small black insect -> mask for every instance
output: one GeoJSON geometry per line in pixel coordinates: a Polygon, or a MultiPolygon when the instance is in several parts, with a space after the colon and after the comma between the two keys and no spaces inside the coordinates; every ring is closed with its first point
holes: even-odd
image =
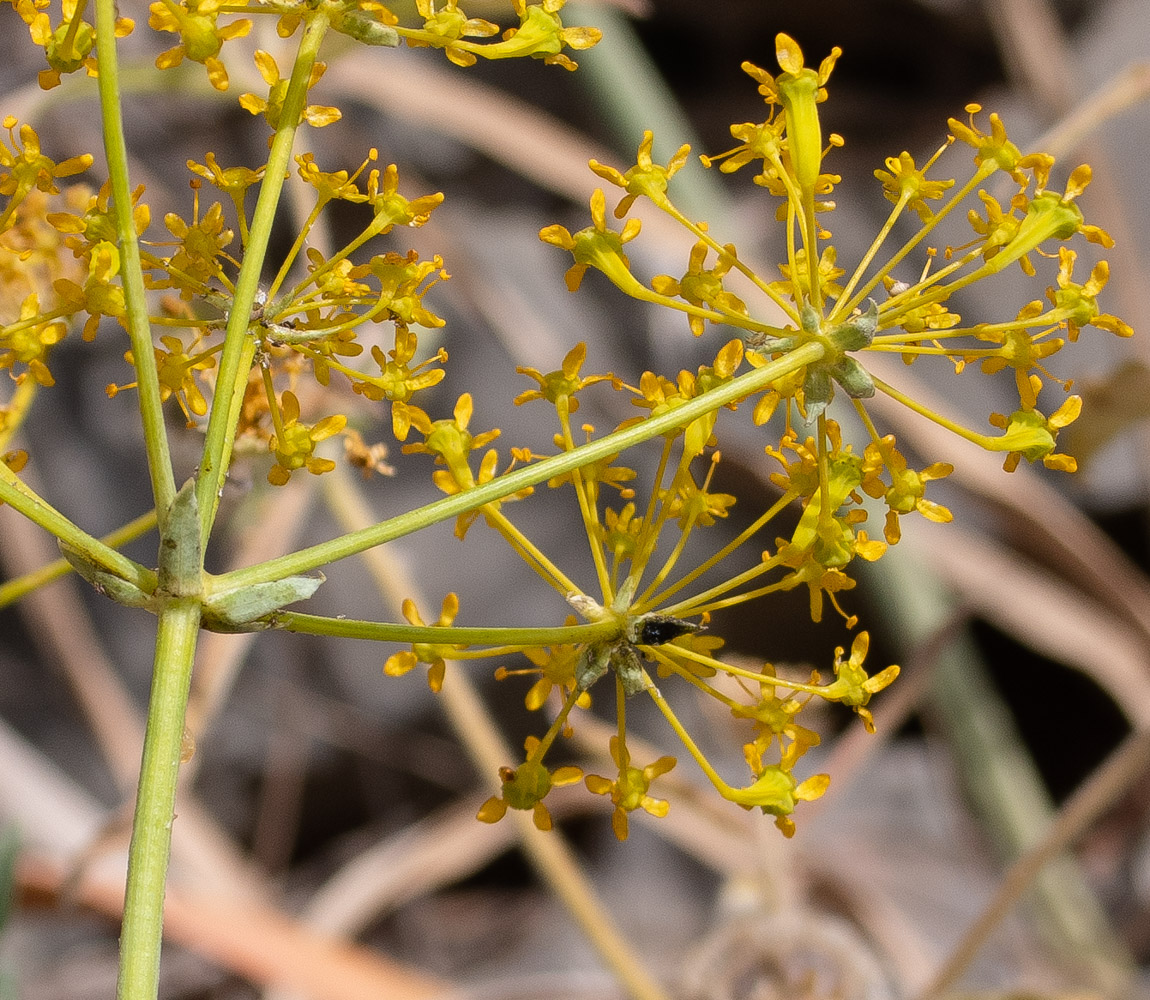
{"type": "Polygon", "coordinates": [[[691,634],[701,630],[701,625],[667,615],[649,614],[638,619],[633,623],[632,630],[634,634],[632,641],[637,644],[655,646],[664,644],[684,635],[691,634]]]}

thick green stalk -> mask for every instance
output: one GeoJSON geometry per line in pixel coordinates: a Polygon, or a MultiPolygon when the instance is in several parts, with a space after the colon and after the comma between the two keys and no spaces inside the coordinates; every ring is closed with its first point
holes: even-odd
{"type": "Polygon", "coordinates": [[[236,430],[236,415],[246,387],[248,374],[254,352],[250,329],[259,291],[259,284],[283,185],[290,163],[296,130],[306,105],[308,85],[321,42],[329,25],[326,13],[321,8],[308,16],[299,46],[256,205],[240,272],[237,279],[226,330],[196,489],[201,525],[201,541],[206,546],[229,464],[236,430]]]}
{"type": "Polygon", "coordinates": [[[153,1000],[157,995],[163,920],[163,906],[186,704],[200,620],[200,607],[197,599],[172,600],[160,613],[145,739],[130,848],[121,941],[120,968],[117,1000],[153,1000]]]}
{"type": "Polygon", "coordinates": [[[124,136],[115,30],[116,9],[115,0],[97,0],[96,14],[98,85],[104,134],[104,143],[115,213],[127,326],[137,375],[139,405],[155,506],[162,518],[176,493],[162,406],[159,381],[147,307],[143,276],[133,214],[126,145],[124,136]]]}
{"type": "Polygon", "coordinates": [[[826,347],[813,341],[662,414],[648,418],[635,425],[496,478],[484,484],[431,503],[423,507],[372,526],[267,562],[216,577],[212,584],[213,596],[221,596],[251,585],[299,575],[501,499],[517,491],[600,460],[689,423],[725,405],[765,389],[769,383],[823,358],[826,347]]]}

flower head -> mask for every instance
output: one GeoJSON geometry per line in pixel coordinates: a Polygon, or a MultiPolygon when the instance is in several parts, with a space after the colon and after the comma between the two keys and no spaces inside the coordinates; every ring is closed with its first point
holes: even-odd
{"type": "Polygon", "coordinates": [[[561,399],[568,413],[575,413],[580,406],[576,394],[587,387],[602,381],[610,381],[619,386],[619,380],[612,374],[596,375],[581,377],[580,372],[586,358],[586,344],[579,343],[567,353],[560,369],[545,375],[534,368],[519,366],[516,371],[533,379],[538,383],[539,389],[525,390],[513,400],[517,406],[536,399],[545,399],[554,405],[560,405],[561,399]]]}
{"type": "MultiPolygon", "coordinates": [[[[254,57],[258,71],[269,89],[267,98],[248,93],[241,96],[238,103],[253,115],[262,115],[273,131],[278,130],[289,83],[288,78],[282,78],[273,56],[264,50],[257,50],[254,57]]],[[[338,108],[314,105],[307,105],[300,115],[300,122],[306,121],[312,127],[321,127],[339,120],[342,116],[338,108]]],[[[312,69],[308,83],[309,90],[321,79],[326,69],[326,64],[317,61],[312,69]]]]}
{"type": "Polygon", "coordinates": [[[542,743],[535,737],[529,736],[524,743],[528,758],[517,768],[502,767],[499,772],[502,787],[500,795],[491,797],[481,806],[477,818],[484,822],[493,823],[501,819],[509,808],[532,811],[535,826],[542,831],[551,830],[552,818],[543,800],[552,788],[579,782],[582,777],[581,769],[574,766],[563,766],[552,770],[547,768],[535,757],[542,743]]]}
{"type": "MultiPolygon", "coordinates": [[[[383,670],[386,675],[396,677],[404,675],[420,663],[428,664],[428,686],[434,692],[441,690],[445,675],[446,660],[453,657],[464,647],[457,644],[441,643],[414,642],[409,650],[402,650],[393,654],[386,660],[383,670]]],[[[453,592],[444,597],[439,618],[433,623],[432,627],[448,628],[452,625],[460,609],[459,597],[453,592]]],[[[408,599],[403,602],[402,613],[410,624],[421,627],[425,625],[414,602],[408,599]]]]}
{"type": "MultiPolygon", "coordinates": [[[[77,0],[63,0],[61,7],[61,20],[55,26],[44,9],[48,4],[30,0],[17,0],[12,5],[28,26],[33,43],[43,48],[48,67],[39,73],[38,80],[40,88],[47,91],[59,85],[63,76],[83,68],[89,76],[96,76],[96,59],[93,51],[96,39],[96,30],[83,16],[86,6],[77,0]]],[[[117,17],[114,23],[114,34],[116,38],[126,37],[135,28],[132,19],[117,17]]]]}
{"type": "Polygon", "coordinates": [[[617,284],[626,286],[639,284],[630,273],[630,262],[621,247],[639,234],[641,224],[638,219],[629,219],[620,233],[609,229],[606,223],[605,197],[601,189],[595,189],[590,202],[593,226],[572,234],[560,224],[546,227],[539,233],[542,240],[572,253],[575,263],[566,273],[565,279],[568,289],[573,292],[578,289],[588,268],[593,267],[601,271],[617,284]]]}
{"type": "Polygon", "coordinates": [[[616,218],[624,218],[637,197],[646,196],[659,207],[667,206],[666,192],[669,180],[686,163],[690,150],[688,145],[681,146],[666,167],[654,163],[651,156],[654,137],[652,131],[645,131],[639,147],[636,165],[621,173],[616,169],[592,160],[588,164],[594,173],[613,184],[624,189],[627,193],[617,206],[614,213],[616,218]]]}
{"type": "Polygon", "coordinates": [[[630,755],[623,741],[617,735],[610,739],[610,753],[618,768],[617,776],[612,780],[598,775],[588,775],[584,780],[588,790],[596,794],[609,796],[614,804],[612,819],[612,828],[618,840],[625,841],[628,835],[628,814],[639,808],[656,817],[663,817],[669,812],[669,802],[651,797],[649,793],[650,786],[654,779],[670,771],[677,764],[674,757],[664,756],[640,769],[632,765],[630,755]]]}
{"type": "Polygon", "coordinates": [[[1074,472],[1077,467],[1076,459],[1067,455],[1054,453],[1058,432],[1076,420],[1081,413],[1082,401],[1080,396],[1072,395],[1048,418],[1036,410],[1019,410],[1010,415],[992,414],[989,422],[1003,431],[1002,435],[990,439],[994,450],[1008,452],[1003,468],[1012,472],[1023,458],[1030,462],[1041,460],[1046,467],[1061,471],[1074,472]]]}
{"type": "Polygon", "coordinates": [[[294,471],[303,468],[316,475],[328,472],[335,468],[334,461],[316,456],[314,452],[317,444],[341,432],[348,419],[341,414],[326,417],[313,425],[300,421],[300,408],[298,398],[288,389],[281,394],[279,410],[272,409],[276,429],[268,443],[268,448],[277,459],[268,474],[268,481],[273,485],[285,485],[294,471]]]}
{"type": "Polygon", "coordinates": [[[3,119],[3,126],[8,132],[8,142],[0,141],[0,195],[9,198],[9,205],[0,220],[6,224],[15,208],[32,189],[53,194],[60,193],[55,181],[83,172],[93,163],[91,154],[83,154],[57,163],[42,153],[39,136],[29,124],[21,124],[12,115],[3,119]]]}
{"type": "Polygon", "coordinates": [[[252,21],[244,17],[222,26],[216,25],[224,0],[183,0],[179,3],[157,1],[150,5],[149,26],[155,30],[174,33],[180,35],[180,44],[156,56],[156,66],[160,69],[175,68],[186,58],[204,65],[210,82],[215,89],[222,91],[228,89],[228,73],[218,57],[224,43],[235,38],[245,37],[252,29],[252,21]]]}
{"type": "Polygon", "coordinates": [[[850,656],[844,661],[842,647],[836,648],[834,668],[836,680],[819,693],[828,700],[837,701],[852,708],[861,717],[869,733],[874,731],[873,715],[865,708],[873,694],[884,689],[898,677],[900,668],[896,665],[889,666],[874,676],[868,675],[863,664],[869,649],[869,633],[864,631],[857,634],[852,642],[850,656]]]}

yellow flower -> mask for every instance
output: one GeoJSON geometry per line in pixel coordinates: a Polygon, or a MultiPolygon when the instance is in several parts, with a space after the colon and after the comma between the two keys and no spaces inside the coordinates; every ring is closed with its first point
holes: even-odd
{"type": "Polygon", "coordinates": [[[778,744],[781,759],[793,763],[811,748],[821,743],[820,734],[795,722],[796,717],[809,702],[810,696],[800,699],[792,693],[785,698],[778,697],[778,685],[771,682],[776,676],[774,668],[769,662],[762,667],[763,680],[760,684],[759,700],[753,705],[735,704],[731,709],[733,716],[752,720],[757,734],[754,744],[754,759],[761,763],[763,753],[767,751],[773,742],[778,744]]]}
{"type": "Polygon", "coordinates": [[[822,689],[821,695],[829,701],[835,701],[854,709],[862,720],[868,733],[874,733],[874,718],[865,707],[873,695],[890,685],[899,674],[899,667],[892,665],[871,677],[862,666],[870,646],[870,633],[860,632],[851,644],[851,656],[844,661],[842,646],[835,648],[835,680],[822,689]]]}
{"type": "Polygon", "coordinates": [[[54,181],[60,178],[72,176],[86,170],[94,162],[90,153],[72,157],[57,163],[42,153],[39,137],[29,124],[20,125],[15,116],[6,116],[2,123],[9,136],[9,143],[0,140],[0,194],[10,198],[9,203],[0,219],[0,224],[7,224],[17,206],[32,189],[53,194],[60,193],[54,181]],[[19,124],[19,140],[16,132],[19,124]]]}
{"type": "MultiPolygon", "coordinates": [[[[0,456],[0,460],[12,473],[18,473],[23,469],[27,462],[28,458],[28,453],[21,449],[7,452],[0,456]]],[[[0,408],[0,429],[3,429],[3,419],[4,411],[0,408]]]]}
{"type": "Polygon", "coordinates": [[[1082,401],[1081,396],[1071,395],[1048,419],[1036,410],[1019,410],[1007,417],[1001,414],[991,414],[990,423],[1004,431],[1000,437],[988,437],[984,446],[992,450],[1009,452],[1003,466],[1006,471],[1013,471],[1024,456],[1030,463],[1041,459],[1046,468],[1069,472],[1077,471],[1077,463],[1073,457],[1054,453],[1058,431],[1076,420],[1081,413],[1082,401]]]}
{"type": "Polygon", "coordinates": [[[167,213],[164,218],[165,225],[176,239],[179,250],[164,262],[163,277],[151,277],[149,285],[154,288],[178,287],[182,298],[189,300],[195,295],[204,295],[209,289],[210,281],[224,277],[220,258],[226,258],[225,249],[234,237],[233,231],[224,227],[223,211],[220,202],[214,202],[201,219],[199,215],[199,203],[197,191],[192,222],[187,224],[177,213],[167,213]]]}
{"type": "Polygon", "coordinates": [[[324,205],[331,200],[342,200],[354,203],[361,203],[367,200],[367,196],[357,188],[355,181],[366,168],[368,163],[378,158],[378,151],[372,147],[367,157],[354,173],[350,173],[346,170],[331,172],[322,171],[316,162],[314,153],[309,151],[295,157],[300,178],[318,192],[317,204],[324,205]]]}
{"type": "Polygon", "coordinates": [[[613,374],[596,375],[581,377],[580,372],[586,358],[586,344],[581,342],[568,352],[559,370],[544,374],[531,367],[519,366],[515,371],[533,378],[540,388],[522,392],[514,400],[515,406],[537,399],[545,399],[556,405],[563,399],[568,413],[575,413],[580,406],[576,394],[588,386],[604,381],[611,381],[618,389],[622,385],[613,374]]]}
{"type": "MultiPolygon", "coordinates": [[[[424,22],[421,28],[410,28],[396,25],[394,31],[412,47],[432,47],[442,49],[450,60],[460,66],[472,66],[478,58],[495,59],[532,57],[573,71],[577,65],[562,52],[564,48],[579,50],[590,48],[601,39],[601,31],[589,27],[564,27],[558,13],[566,0],[546,0],[529,4],[524,0],[512,0],[512,5],[520,20],[519,26],[507,29],[499,42],[474,42],[467,39],[489,37],[499,32],[496,25],[479,18],[468,18],[455,0],[416,0],[417,9],[424,22]]],[[[396,24],[391,18],[386,18],[389,24],[396,24]]]]}
{"type": "MultiPolygon", "coordinates": [[[[541,709],[552,692],[556,690],[565,695],[571,694],[576,688],[575,669],[581,648],[574,644],[560,644],[555,646],[525,648],[522,653],[535,666],[531,668],[511,669],[502,666],[495,671],[495,680],[503,680],[510,676],[539,675],[538,679],[527,692],[524,699],[525,706],[530,712],[541,709]]],[[[579,707],[588,708],[592,702],[589,693],[584,691],[576,703],[579,707]]],[[[569,616],[564,624],[573,625],[576,621],[573,616],[569,616]]]]}
{"type": "MultiPolygon", "coordinates": [[[[501,433],[498,428],[472,436],[468,429],[472,413],[472,396],[464,393],[456,402],[452,418],[433,421],[418,407],[408,407],[412,425],[425,436],[423,442],[405,444],[402,450],[406,453],[422,453],[434,455],[436,464],[447,466],[434,472],[432,478],[438,488],[450,495],[469,490],[494,478],[499,454],[492,448],[483,455],[478,472],[473,472],[469,463],[469,455],[497,438],[501,433]]],[[[463,539],[472,523],[485,511],[497,511],[503,502],[520,499],[531,494],[534,487],[527,487],[479,509],[463,513],[456,520],[456,536],[463,539]]]]}
{"type": "Polygon", "coordinates": [[[605,509],[600,535],[600,541],[604,548],[612,557],[616,566],[633,557],[638,549],[640,537],[644,526],[642,518],[636,515],[636,505],[632,502],[628,502],[618,511],[609,507],[605,509]]]}
{"type": "MultiPolygon", "coordinates": [[[[812,297],[811,273],[807,261],[806,248],[800,247],[795,252],[793,265],[782,261],[778,266],[784,280],[772,283],[771,287],[781,294],[789,297],[796,301],[805,301],[812,297]]],[[[844,288],[837,281],[847,272],[837,264],[837,249],[831,244],[821,250],[816,270],[816,278],[821,296],[825,299],[832,299],[840,297],[844,288]]]]}
{"type": "Polygon", "coordinates": [[[573,72],[578,65],[561,51],[565,47],[578,50],[590,49],[601,40],[602,34],[599,29],[591,27],[564,27],[558,13],[567,0],[543,0],[539,3],[528,4],[525,0],[512,0],[512,4],[520,19],[520,27],[506,30],[500,42],[482,46],[480,52],[483,57],[491,59],[527,56],[543,60],[546,65],[557,65],[573,72]]]}
{"type": "MultiPolygon", "coordinates": [[[[83,67],[89,76],[96,76],[96,60],[92,52],[96,39],[95,28],[82,18],[87,5],[75,0],[63,0],[61,7],[61,21],[54,28],[49,17],[42,8],[49,5],[41,0],[15,0],[13,6],[28,26],[33,43],[43,48],[49,68],[40,72],[37,80],[42,90],[52,89],[60,83],[62,75],[72,73],[83,67]]],[[[115,38],[126,37],[134,29],[134,22],[128,18],[116,18],[114,25],[115,38]]]]}
{"type": "Polygon", "coordinates": [[[1096,299],[1109,280],[1109,267],[1107,261],[1100,261],[1094,265],[1089,279],[1083,284],[1076,284],[1071,279],[1077,254],[1068,248],[1059,247],[1060,266],[1057,280],[1058,288],[1049,288],[1046,294],[1055,307],[1056,317],[1067,322],[1069,341],[1077,341],[1081,327],[1088,325],[1111,332],[1122,337],[1132,336],[1134,331],[1129,325],[1117,317],[1100,311],[1096,299]]]}
{"type": "MultiPolygon", "coordinates": [[[[166,335],[160,338],[163,347],[155,347],[154,351],[162,401],[175,396],[190,429],[196,425],[193,416],[202,417],[208,412],[208,405],[196,380],[196,373],[214,368],[215,360],[214,355],[220,348],[213,348],[191,356],[178,336],[166,335]]],[[[106,394],[113,399],[120,391],[138,386],[136,381],[125,385],[107,385],[106,394]]],[[[127,351],[124,358],[131,364],[135,364],[132,352],[127,351]]],[[[198,340],[193,343],[193,348],[198,345],[198,340]]]]}
{"type": "MultiPolygon", "coordinates": [[[[417,642],[408,650],[402,650],[392,655],[386,660],[383,670],[387,676],[398,677],[407,674],[418,662],[426,663],[429,668],[427,681],[430,689],[437,694],[441,690],[446,670],[446,660],[466,647],[457,644],[417,642]]],[[[459,599],[455,593],[448,593],[442,603],[440,616],[430,627],[451,627],[460,609],[459,599]]],[[[424,623],[414,602],[405,598],[401,611],[410,624],[425,627],[424,623]]]]}
{"type": "Polygon", "coordinates": [[[467,461],[470,452],[483,447],[498,437],[501,433],[497,428],[474,436],[468,430],[473,411],[473,402],[470,394],[465,393],[459,397],[455,405],[452,419],[432,422],[423,411],[412,408],[412,423],[424,436],[424,442],[403,445],[404,453],[423,453],[435,456],[436,463],[448,466],[458,490],[474,488],[475,481],[467,461]]]}
{"type": "MultiPolygon", "coordinates": [[[[101,316],[107,316],[122,320],[126,309],[123,290],[118,281],[121,263],[119,249],[111,242],[100,242],[92,248],[89,257],[89,273],[81,293],[83,307],[89,315],[82,332],[83,339],[88,342],[95,337],[101,316]]],[[[62,295],[69,294],[71,289],[66,287],[71,283],[60,282],[56,290],[62,295]]]]}
{"type": "Polygon", "coordinates": [[[378,321],[385,319],[395,320],[407,326],[417,325],[429,328],[438,328],[445,325],[445,320],[424,307],[422,300],[427,291],[440,280],[446,280],[449,276],[443,267],[443,259],[437,255],[432,260],[421,260],[414,249],[405,256],[390,252],[373,256],[368,263],[352,271],[351,275],[356,278],[371,275],[380,285],[378,302],[372,308],[372,318],[378,321]]]}
{"type": "Polygon", "coordinates": [[[476,55],[468,48],[455,43],[469,37],[489,37],[499,32],[498,26],[481,18],[469,18],[458,6],[456,0],[444,0],[437,11],[434,0],[416,0],[417,9],[424,20],[423,31],[419,33],[407,32],[407,42],[410,47],[434,47],[443,49],[449,60],[457,65],[466,67],[476,63],[476,55]]]}
{"type": "MultiPolygon", "coordinates": [[[[706,242],[700,241],[693,246],[690,256],[687,271],[678,281],[666,275],[655,276],[652,280],[652,288],[661,295],[678,296],[695,306],[705,306],[721,314],[747,316],[747,307],[742,300],[724,288],[723,279],[736,261],[734,245],[729,245],[718,255],[715,265],[709,269],[704,269],[703,265],[710,248],[706,242]]],[[[688,320],[691,331],[697,338],[703,334],[705,322],[703,317],[695,313],[688,313],[688,320]]]]}
{"type": "Polygon", "coordinates": [[[782,106],[786,116],[786,145],[795,179],[802,189],[813,192],[819,176],[823,152],[821,131],[816,105],[827,98],[825,85],[841,52],[836,46],[823,61],[818,71],[805,67],[802,51],[794,39],[783,33],[776,35],[776,56],[782,72],[776,77],[747,61],[742,64],[742,69],[760,83],[759,92],[769,104],[782,106]]]}
{"type": "Polygon", "coordinates": [[[248,232],[245,208],[245,198],[248,190],[262,179],[265,167],[255,170],[242,166],[224,168],[220,167],[213,152],[209,151],[205,155],[205,161],[202,165],[190,160],[186,161],[188,169],[203,178],[228,195],[234,205],[240,228],[242,242],[246,245],[248,232]]]}
{"type": "Polygon", "coordinates": [[[1004,124],[997,113],[990,113],[991,133],[984,133],[974,121],[974,116],[983,109],[980,104],[970,103],[965,108],[970,118],[969,126],[956,118],[948,119],[948,126],[955,137],[976,149],[975,162],[981,168],[985,163],[991,167],[1004,170],[1022,186],[1028,181],[1021,172],[1019,164],[1023,157],[1017,146],[1009,140],[1004,124]]]}
{"type": "Polygon", "coordinates": [[[883,499],[889,508],[885,524],[885,538],[890,545],[897,544],[901,537],[899,517],[916,511],[929,520],[938,523],[948,523],[954,518],[949,509],[925,498],[926,483],[946,477],[953,472],[953,466],[948,463],[934,463],[919,471],[908,468],[905,456],[895,448],[895,437],[887,434],[879,441],[868,444],[864,452],[862,490],[874,499],[883,499]],[[880,477],[884,468],[891,478],[889,487],[880,477]]]}
{"type": "Polygon", "coordinates": [[[608,795],[614,804],[612,819],[612,828],[619,842],[626,840],[628,835],[628,814],[639,808],[658,818],[666,816],[669,810],[669,802],[651,797],[648,793],[652,780],[670,771],[676,764],[675,757],[665,756],[642,768],[632,767],[630,755],[623,741],[617,735],[610,738],[610,753],[618,768],[617,777],[613,780],[597,775],[589,775],[584,779],[587,789],[595,794],[608,795]]]}
{"type": "MultiPolygon", "coordinates": [[[[263,50],[256,50],[254,58],[258,71],[269,88],[267,99],[248,92],[239,98],[240,105],[254,115],[262,115],[273,131],[278,129],[289,82],[288,78],[281,78],[278,67],[272,55],[263,50]]],[[[301,113],[300,120],[318,128],[332,123],[341,119],[341,113],[337,108],[317,105],[307,105],[301,113]]],[[[321,79],[326,69],[326,64],[316,61],[311,71],[308,83],[309,90],[321,79]]]]}
{"type": "Polygon", "coordinates": [[[211,85],[220,92],[228,88],[228,73],[218,57],[224,42],[246,36],[252,28],[252,21],[245,17],[221,27],[216,23],[225,0],[183,0],[179,3],[158,0],[150,6],[149,26],[155,30],[175,33],[180,36],[180,44],[160,54],[154,62],[160,70],[177,67],[185,58],[205,65],[211,85]]]}
{"type": "Polygon", "coordinates": [[[669,204],[665,195],[670,177],[679,171],[686,162],[690,149],[689,145],[682,145],[672,158],[667,167],[654,164],[651,157],[654,134],[650,131],[645,131],[638,150],[636,165],[628,169],[625,174],[612,167],[606,166],[593,159],[589,163],[590,169],[599,176],[611,183],[624,189],[627,193],[614,210],[615,218],[623,218],[638,197],[645,196],[658,206],[663,207],[669,204]]]}
{"type": "Polygon", "coordinates": [[[723,796],[747,809],[758,807],[763,813],[774,815],[776,827],[788,838],[794,836],[795,824],[790,818],[799,801],[812,801],[822,796],[831,782],[827,774],[817,774],[799,783],[791,772],[797,753],[797,743],[791,743],[778,764],[763,764],[759,743],[751,743],[744,747],[745,758],[756,780],[744,788],[728,788],[723,796]]]}
{"type": "Polygon", "coordinates": [[[371,170],[367,185],[367,200],[372,207],[377,219],[385,220],[385,226],[379,232],[386,233],[396,224],[415,228],[424,225],[430,217],[431,212],[443,202],[445,196],[440,192],[409,200],[398,194],[398,169],[395,164],[390,164],[383,173],[382,179],[379,170],[371,170]]]}
{"type": "Polygon", "coordinates": [[[609,279],[621,287],[635,286],[639,284],[630,273],[630,264],[621,246],[638,236],[642,223],[637,219],[629,219],[619,234],[606,226],[605,197],[601,189],[596,189],[591,197],[590,204],[593,225],[572,235],[565,227],[556,224],[540,230],[540,239],[572,253],[576,263],[566,272],[565,279],[568,288],[572,293],[578,289],[588,267],[594,267],[607,275],[609,279]]]}
{"type": "Polygon", "coordinates": [[[550,813],[542,801],[553,787],[577,783],[582,777],[581,769],[574,766],[564,766],[551,771],[538,760],[533,758],[541,743],[535,736],[528,736],[525,742],[528,759],[517,768],[502,767],[499,772],[502,788],[500,796],[489,798],[481,807],[477,815],[478,820],[489,823],[499,822],[509,808],[532,811],[535,826],[542,831],[551,830],[552,824],[550,813]]]}
{"type": "Polygon", "coordinates": [[[929,222],[934,215],[926,203],[926,199],[939,200],[955,183],[954,179],[938,180],[927,180],[926,172],[946,147],[944,145],[921,169],[916,167],[913,157],[907,152],[900,153],[898,157],[888,157],[885,162],[887,170],[876,169],[873,175],[883,184],[884,196],[897,205],[903,203],[914,209],[923,223],[929,222]]]}
{"type": "Polygon", "coordinates": [[[41,314],[38,295],[31,291],[21,304],[19,320],[0,331],[0,370],[11,369],[15,381],[19,384],[30,374],[35,382],[43,386],[55,385],[55,381],[47,365],[47,358],[51,348],[63,339],[67,331],[66,324],[57,319],[48,319],[41,314]],[[15,367],[18,363],[27,367],[25,372],[15,373],[15,367]]]}
{"type": "Polygon", "coordinates": [[[786,118],[780,116],[773,120],[758,124],[746,123],[730,125],[731,136],[741,141],[739,145],[722,153],[699,157],[706,168],[721,160],[720,171],[726,173],[735,172],[754,160],[763,159],[762,177],[777,177],[784,145],[786,118]]]}
{"type": "Polygon", "coordinates": [[[418,344],[417,336],[400,322],[396,325],[394,349],[385,354],[378,345],[372,345],[371,354],[380,369],[380,376],[365,376],[353,382],[353,390],[368,399],[377,400],[387,399],[392,402],[393,432],[399,441],[405,440],[410,428],[410,414],[404,406],[417,392],[436,385],[447,375],[444,369],[431,366],[447,361],[447,352],[442,348],[426,360],[414,366],[409,365],[415,355],[418,344]]]}
{"type": "Polygon", "coordinates": [[[309,472],[318,475],[336,468],[333,461],[316,457],[314,453],[315,446],[320,442],[342,431],[347,421],[346,416],[339,414],[327,417],[313,425],[299,421],[300,409],[297,397],[289,390],[285,390],[281,397],[279,411],[271,410],[275,421],[275,432],[269,440],[268,447],[275,457],[276,462],[268,473],[268,480],[272,485],[281,486],[287,483],[293,471],[306,467],[309,472]]]}
{"type": "Polygon", "coordinates": [[[714,524],[716,520],[726,518],[730,509],[735,505],[737,498],[730,494],[709,492],[703,487],[699,487],[691,480],[680,485],[674,498],[669,499],[667,506],[669,517],[678,518],[680,530],[685,531],[696,525],[708,527],[714,524]]]}

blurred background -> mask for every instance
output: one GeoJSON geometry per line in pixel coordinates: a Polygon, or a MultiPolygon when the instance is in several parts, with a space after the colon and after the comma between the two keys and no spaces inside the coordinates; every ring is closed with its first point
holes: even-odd
{"type": "MultiPolygon", "coordinates": [[[[1147,579],[1147,346],[1090,329],[1050,367],[1087,400],[1066,448],[1081,459],[1077,476],[1026,468],[1006,477],[996,460],[876,404],[875,416],[919,462],[950,461],[958,471],[932,495],[955,511],[954,525],[904,522],[904,540],[845,597],[874,637],[870,664],[900,662],[904,676],[874,702],[877,736],[845,713],[825,712],[810,770],[832,773],[828,795],[796,811],[796,838],[714,796],[686,758],[667,780],[672,813],[660,822],[634,816],[628,842],[615,843],[606,801],[575,791],[549,799],[560,826],[544,849],[510,821],[491,828],[473,820],[493,781],[458,736],[485,709],[515,752],[543,723],[522,708],[528,681],[492,681],[488,664],[450,666],[443,694],[431,695],[419,670],[395,680],[380,673],[391,648],[279,634],[204,637],[190,711],[195,742],[177,822],[163,991],[169,998],[324,997],[614,998],[627,995],[539,870],[582,872],[641,963],[672,998],[1123,997],[1149,995],[1150,929],[1150,583],[1147,579]]],[[[576,341],[588,343],[587,369],[626,378],[708,364],[726,338],[717,330],[696,341],[682,317],[640,307],[592,272],[575,296],[562,283],[570,258],[537,239],[543,225],[587,226],[592,157],[625,169],[648,127],[663,163],[683,141],[708,154],[730,148],[729,124],[763,119],[763,105],[741,61],[773,69],[776,32],[792,34],[812,65],[841,45],[822,122],[846,141],[829,162],[841,178],[831,225],[843,267],[859,257],[888,214],[873,171],[905,148],[921,163],[972,100],[1001,114],[1018,146],[1056,152],[1062,174],[1087,159],[1096,171],[1082,208],[1117,239],[1103,307],[1143,329],[1149,201],[1143,165],[1150,138],[1146,87],[1150,7],[1138,0],[892,0],[810,3],[568,2],[564,23],[600,25],[606,38],[572,74],[528,60],[455,68],[436,52],[331,46],[313,102],[340,106],[343,121],[305,136],[323,169],[353,168],[376,146],[409,198],[441,189],[447,200],[424,229],[390,234],[385,249],[442,254],[451,277],[427,296],[448,325],[420,341],[449,350],[448,378],[418,403],[438,417],[465,391],[477,399],[471,430],[503,429],[500,445],[550,450],[551,427],[510,401],[530,384],[514,368],[556,369],[576,341]]],[[[112,995],[116,976],[116,902],[151,662],[152,623],[67,577],[0,615],[0,818],[21,848],[0,949],[3,989],[13,996],[65,1000],[112,995]]],[[[151,506],[132,394],[107,399],[105,385],[130,381],[123,332],[107,326],[92,344],[66,340],[24,435],[30,483],[92,534],[107,533],[151,506]]],[[[191,215],[185,160],[261,164],[267,127],[235,104],[237,94],[263,91],[249,52],[259,46],[291,60],[270,19],[225,49],[232,89],[216,95],[198,64],[157,76],[150,61],[172,41],[147,30],[144,4],[121,4],[138,28],[128,41],[129,142],[159,240],[164,211],[191,215]]],[[[332,570],[308,611],[396,621],[399,599],[417,594],[426,621],[450,589],[462,598],[461,624],[560,622],[568,610],[480,523],[461,544],[447,523],[332,570]]],[[[391,448],[394,477],[296,476],[282,492],[266,488],[267,457],[240,456],[225,496],[226,529],[208,562],[220,570],[328,538],[359,517],[383,518],[435,497],[426,460],[391,448]]],[[[76,79],[45,95],[34,83],[39,59],[13,9],[0,10],[4,112],[32,122],[55,159],[101,148],[93,83],[76,79]]],[[[782,239],[772,202],[743,175],[704,171],[693,157],[671,189],[677,204],[773,277],[782,239]]],[[[805,596],[789,594],[715,621],[731,656],[823,672],[850,635],[835,616],[811,626],[805,596]]],[[[1013,403],[1013,385],[920,364],[889,377],[972,428],[1013,403]]],[[[774,499],[761,433],[731,425],[715,487],[739,495],[727,538],[774,499]]],[[[514,514],[570,574],[591,569],[571,495],[543,491],[514,514]]],[[[645,232],[627,247],[637,275],[682,274],[692,240],[638,205],[645,232]]],[[[57,557],[54,544],[0,508],[0,560],[9,579],[57,557]]],[[[965,320],[1008,318],[1045,287],[1018,274],[958,303],[965,320]]],[[[741,738],[729,716],[675,702],[731,774],[741,773],[741,738]]],[[[578,417],[603,429],[632,414],[616,393],[586,394],[578,417]]],[[[366,440],[391,442],[388,417],[341,398],[366,440]]],[[[603,771],[606,741],[588,720],[589,740],[571,750],[587,771],[603,771]]],[[[653,756],[677,752],[673,733],[638,711],[653,756]]],[[[177,430],[177,479],[193,473],[198,432],[177,430]]],[[[470,2],[467,13],[506,22],[505,4],[470,2]]],[[[276,236],[285,251],[296,232],[288,211],[276,236]]],[[[127,548],[151,566],[154,537],[127,548]]],[[[658,456],[632,457],[649,476],[658,456]]]]}

